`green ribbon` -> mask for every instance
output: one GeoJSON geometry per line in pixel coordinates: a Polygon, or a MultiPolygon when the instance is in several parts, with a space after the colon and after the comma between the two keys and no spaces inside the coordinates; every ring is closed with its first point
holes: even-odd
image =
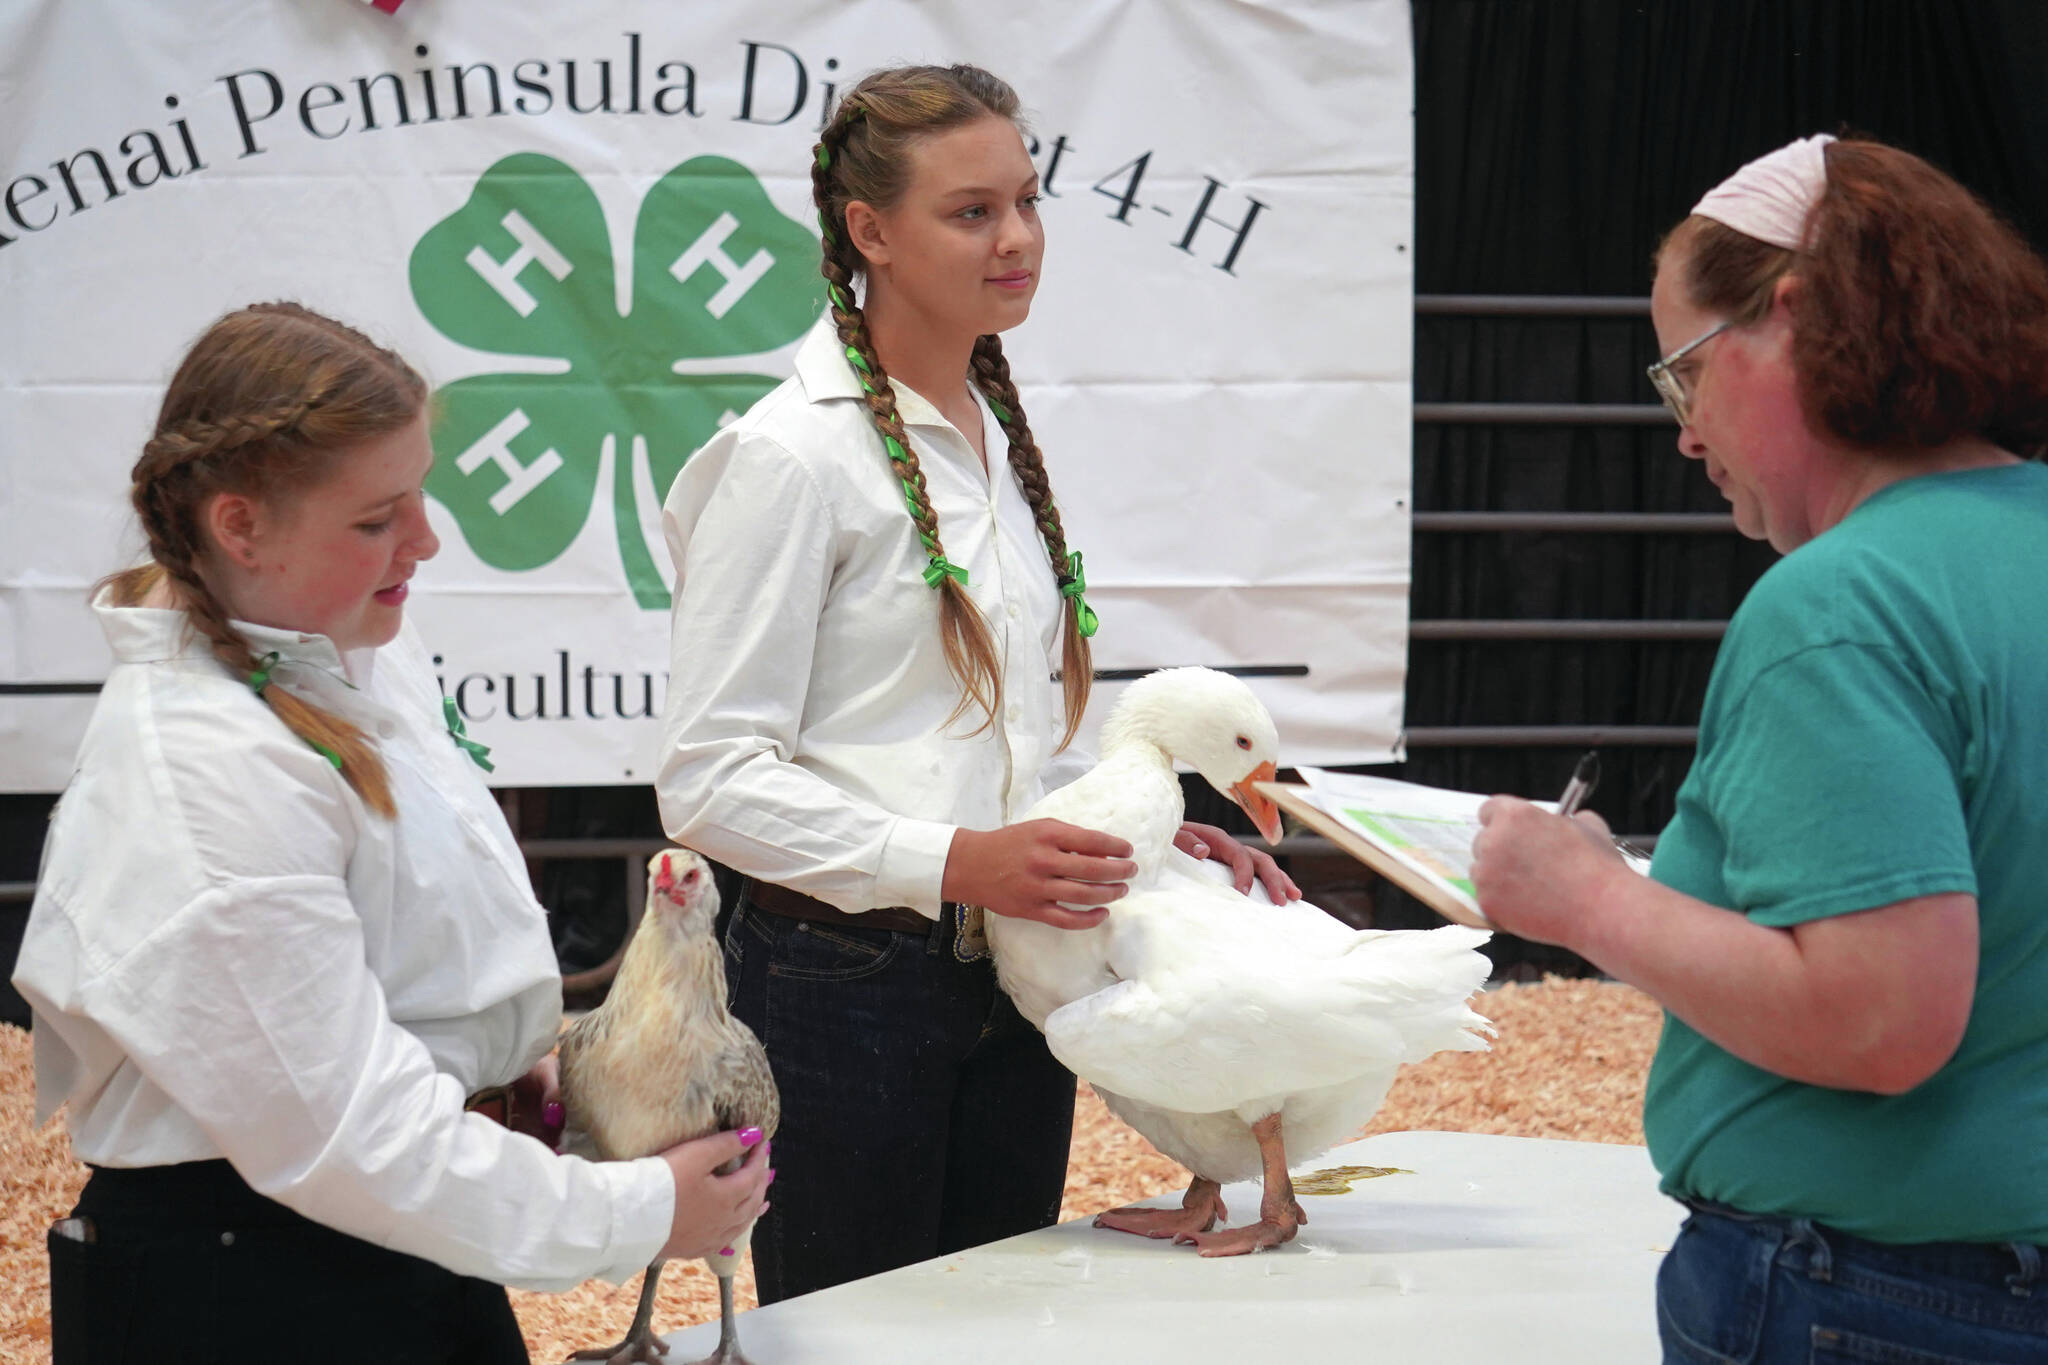
{"type": "Polygon", "coordinates": [[[1067,561],[1068,573],[1059,580],[1060,595],[1074,601],[1077,628],[1084,638],[1092,637],[1099,628],[1099,620],[1095,612],[1086,604],[1084,596],[1086,585],[1081,551],[1071,551],[1067,561]]]}
{"type": "Polygon", "coordinates": [[[451,740],[460,748],[485,772],[494,772],[494,764],[488,759],[489,747],[467,737],[465,726],[454,699],[443,696],[443,713],[451,740]]]}
{"type": "Polygon", "coordinates": [[[247,682],[253,693],[260,697],[263,691],[270,684],[272,671],[281,658],[280,654],[274,650],[258,661],[258,667],[248,675],[247,682]]]}
{"type": "Polygon", "coordinates": [[[816,160],[818,168],[822,170],[830,169],[830,151],[821,141],[816,148],[816,160]]]}
{"type": "Polygon", "coordinates": [[[923,574],[924,580],[928,587],[936,589],[941,587],[943,580],[948,577],[954,578],[964,589],[968,584],[969,576],[965,569],[952,563],[939,554],[935,553],[930,556],[929,564],[923,574]]]}
{"type": "Polygon", "coordinates": [[[1011,421],[1011,417],[1008,411],[1000,404],[990,398],[989,406],[1000,423],[1007,426],[1011,421]]]}
{"type": "Polygon", "coordinates": [[[852,305],[845,294],[837,284],[828,284],[828,294],[835,305],[842,310],[850,310],[852,305]]]}
{"type": "Polygon", "coordinates": [[[845,349],[846,356],[851,364],[859,371],[864,374],[872,374],[871,367],[856,347],[849,345],[845,349]]]}
{"type": "MultiPolygon", "coordinates": [[[[278,652],[272,651],[261,658],[256,669],[248,675],[247,682],[253,693],[260,697],[272,680],[272,672],[282,657],[278,652]]],[[[306,740],[309,746],[324,757],[335,770],[339,771],[344,767],[339,753],[329,747],[310,740],[306,740]]]]}

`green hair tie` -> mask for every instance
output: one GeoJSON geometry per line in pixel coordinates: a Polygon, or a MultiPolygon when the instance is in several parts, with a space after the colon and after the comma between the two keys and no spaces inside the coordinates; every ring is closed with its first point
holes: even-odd
{"type": "Polygon", "coordinates": [[[247,676],[247,683],[253,693],[260,697],[265,688],[270,684],[273,669],[281,657],[278,652],[272,651],[259,660],[257,668],[247,676]]]}
{"type": "Polygon", "coordinates": [[[930,587],[936,589],[941,587],[944,579],[949,577],[955,580],[964,588],[968,585],[969,575],[965,569],[949,561],[941,554],[933,553],[923,574],[924,582],[930,587]]]}
{"type": "Polygon", "coordinates": [[[1077,628],[1083,638],[1093,637],[1099,628],[1099,619],[1094,611],[1086,604],[1084,596],[1086,585],[1081,552],[1073,551],[1068,555],[1067,572],[1059,581],[1060,596],[1074,601],[1077,628]]]}
{"type": "MultiPolygon", "coordinates": [[[[254,694],[260,697],[272,680],[272,673],[282,656],[274,650],[261,658],[256,669],[247,675],[247,683],[254,694]]],[[[305,738],[308,745],[327,760],[335,770],[342,771],[343,765],[341,757],[333,748],[305,738]]]]}
{"type": "Polygon", "coordinates": [[[465,726],[454,698],[443,695],[443,714],[451,740],[460,748],[485,772],[494,772],[494,765],[488,758],[490,748],[468,737],[465,726]]]}

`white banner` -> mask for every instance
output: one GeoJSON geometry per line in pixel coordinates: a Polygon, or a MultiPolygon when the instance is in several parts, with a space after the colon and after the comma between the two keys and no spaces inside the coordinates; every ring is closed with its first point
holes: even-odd
{"type": "Polygon", "coordinates": [[[718,423],[781,381],[821,297],[809,153],[834,94],[877,65],[976,62],[1017,86],[1031,116],[1049,245],[1033,318],[1004,339],[1103,627],[1093,643],[1105,671],[1194,663],[1247,670],[1276,715],[1288,763],[1374,762],[1393,756],[1401,724],[1409,576],[1412,68],[1406,0],[1090,0],[1007,6],[976,0],[765,0],[751,6],[410,0],[389,16],[355,0],[16,0],[0,20],[0,791],[62,787],[108,655],[84,602],[90,584],[139,555],[125,484],[175,360],[211,319],[246,302],[290,297],[359,325],[415,362],[438,391],[431,512],[444,548],[419,574],[409,606],[503,785],[585,785],[649,780],[665,681],[669,566],[656,521],[669,478],[718,423]]]}

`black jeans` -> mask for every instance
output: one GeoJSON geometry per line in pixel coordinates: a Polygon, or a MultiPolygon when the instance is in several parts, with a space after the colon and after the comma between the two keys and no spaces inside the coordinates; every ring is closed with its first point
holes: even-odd
{"type": "Polygon", "coordinates": [[[95,1169],[72,1215],[93,1229],[90,1243],[50,1233],[53,1365],[95,1365],[145,1359],[170,1365],[227,1365],[270,1360],[340,1365],[524,1365],[530,1358],[503,1288],[319,1225],[250,1189],[225,1160],[131,1169],[95,1169]]]}
{"type": "Polygon", "coordinates": [[[929,935],[832,926],[773,915],[742,899],[724,927],[725,964],[735,1014],[760,1035],[778,1083],[783,1109],[772,1158],[778,1174],[767,1213],[752,1238],[759,1297],[765,1304],[1052,1224],[1062,1203],[1076,1083],[997,985],[991,961],[962,962],[955,953],[950,916],[929,935]]]}

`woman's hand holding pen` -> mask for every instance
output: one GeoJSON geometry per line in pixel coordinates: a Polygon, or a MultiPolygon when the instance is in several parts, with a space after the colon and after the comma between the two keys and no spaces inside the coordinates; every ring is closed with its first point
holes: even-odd
{"type": "Polygon", "coordinates": [[[953,838],[940,890],[946,900],[981,906],[990,912],[1034,920],[1063,928],[1089,928],[1107,916],[1102,909],[1071,910],[1061,904],[1100,906],[1124,897],[1136,869],[1130,844],[1121,839],[1056,820],[1037,819],[986,831],[958,829],[953,838]]]}
{"type": "Polygon", "coordinates": [[[1498,928],[1525,938],[1579,950],[1598,929],[1598,920],[1612,900],[1607,893],[1617,877],[1639,881],[1614,847],[1606,822],[1588,810],[1564,818],[1518,797],[1496,796],[1480,807],[1481,832],[1474,840],[1472,878],[1481,909],[1498,928]]]}

